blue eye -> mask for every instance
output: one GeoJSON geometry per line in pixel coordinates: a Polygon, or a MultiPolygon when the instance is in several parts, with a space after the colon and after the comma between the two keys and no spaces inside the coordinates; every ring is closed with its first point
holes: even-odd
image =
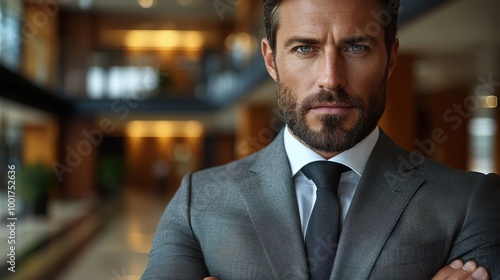
{"type": "Polygon", "coordinates": [[[361,45],[353,45],[351,46],[350,46],[348,50],[351,52],[357,53],[361,52],[365,50],[365,46],[361,45]]]}
{"type": "Polygon", "coordinates": [[[308,46],[301,46],[296,49],[301,53],[308,53],[312,51],[312,47],[308,46]]]}

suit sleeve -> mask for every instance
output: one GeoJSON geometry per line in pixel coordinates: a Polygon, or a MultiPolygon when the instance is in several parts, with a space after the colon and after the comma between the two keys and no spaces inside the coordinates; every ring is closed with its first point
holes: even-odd
{"type": "Polygon", "coordinates": [[[455,259],[461,259],[464,261],[473,260],[481,266],[486,267],[492,280],[500,279],[500,175],[492,174],[483,177],[481,181],[474,189],[471,195],[468,203],[467,212],[463,225],[455,240],[450,256],[449,262],[455,259]]]}
{"type": "Polygon", "coordinates": [[[179,189],[167,207],[160,220],[156,233],[154,237],[151,251],[149,255],[149,261],[141,280],[193,279],[200,280],[208,276],[208,272],[205,266],[202,252],[198,242],[193,233],[190,220],[191,174],[184,176],[179,189]]]}

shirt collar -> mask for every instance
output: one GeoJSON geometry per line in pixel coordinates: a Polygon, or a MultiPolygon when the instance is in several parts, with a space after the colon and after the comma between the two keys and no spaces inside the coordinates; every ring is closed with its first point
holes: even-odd
{"type": "MultiPolygon", "coordinates": [[[[334,162],[341,163],[347,166],[357,173],[360,176],[362,176],[369,157],[379,137],[379,127],[377,126],[374,131],[352,148],[341,153],[328,160],[334,162]]],[[[325,160],[322,156],[315,152],[295,138],[291,133],[287,127],[285,127],[284,136],[284,143],[286,152],[291,168],[292,176],[295,176],[302,168],[302,167],[311,162],[316,161],[325,160]]]]}

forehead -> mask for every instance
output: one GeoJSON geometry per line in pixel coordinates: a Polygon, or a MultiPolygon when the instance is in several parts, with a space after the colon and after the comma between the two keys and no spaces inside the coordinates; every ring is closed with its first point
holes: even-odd
{"type": "Polygon", "coordinates": [[[379,0],[283,0],[280,5],[279,14],[280,29],[293,33],[302,32],[311,32],[316,33],[322,31],[326,31],[342,29],[344,32],[348,30],[350,32],[364,30],[374,24],[378,24],[378,20],[377,16],[382,8],[379,0]]]}

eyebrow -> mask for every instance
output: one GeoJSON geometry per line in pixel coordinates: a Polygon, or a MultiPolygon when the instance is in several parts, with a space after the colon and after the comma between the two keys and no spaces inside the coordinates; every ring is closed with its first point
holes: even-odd
{"type": "Polygon", "coordinates": [[[364,35],[360,36],[356,36],[347,38],[342,40],[341,43],[345,45],[352,45],[360,43],[366,42],[374,44],[378,43],[377,42],[377,38],[367,35],[364,35]]]}
{"type": "MultiPolygon", "coordinates": [[[[284,48],[286,49],[293,45],[299,44],[302,45],[317,45],[321,44],[321,41],[317,39],[305,37],[295,36],[294,36],[287,39],[284,44],[284,48]]],[[[349,37],[341,40],[341,45],[352,45],[365,42],[375,44],[377,43],[377,39],[375,37],[367,35],[361,35],[363,36],[359,36],[349,37]]]]}
{"type": "Polygon", "coordinates": [[[293,45],[299,44],[302,45],[316,45],[320,44],[320,41],[316,39],[304,37],[296,36],[294,36],[287,39],[284,44],[284,48],[286,49],[293,45]]]}

